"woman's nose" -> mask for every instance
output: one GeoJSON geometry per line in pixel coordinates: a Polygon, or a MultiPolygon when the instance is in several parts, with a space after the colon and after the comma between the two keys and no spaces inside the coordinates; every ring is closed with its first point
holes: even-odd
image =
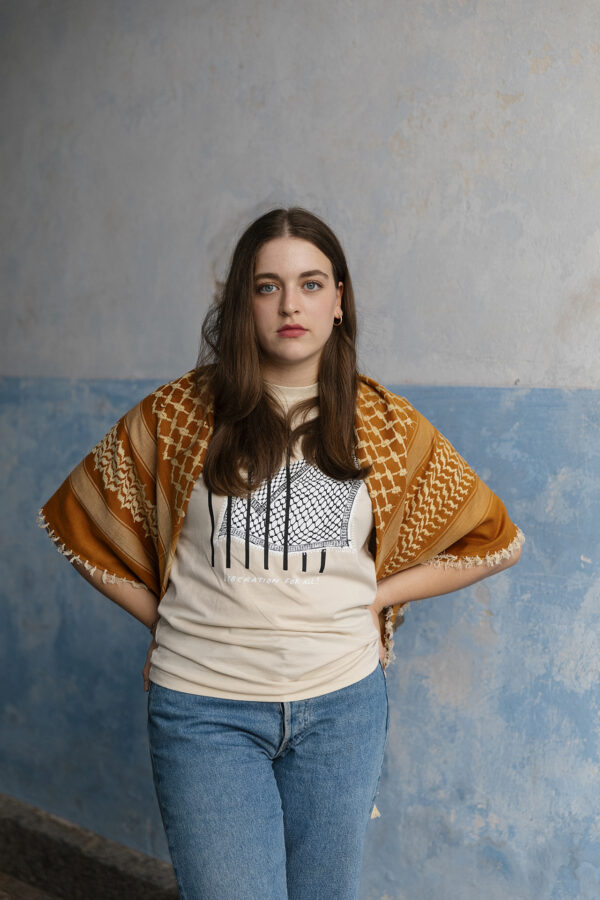
{"type": "Polygon", "coordinates": [[[293,289],[283,289],[281,293],[280,304],[280,311],[284,314],[290,315],[299,310],[299,304],[298,297],[293,289]]]}

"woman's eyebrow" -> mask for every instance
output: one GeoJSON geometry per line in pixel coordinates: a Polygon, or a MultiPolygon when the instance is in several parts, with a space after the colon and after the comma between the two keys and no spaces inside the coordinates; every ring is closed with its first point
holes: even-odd
{"type": "MultiPolygon", "coordinates": [[[[314,270],[307,271],[300,273],[299,278],[303,278],[318,275],[328,280],[329,276],[325,273],[320,270],[316,269],[314,270]]],[[[267,272],[258,273],[254,276],[255,279],[262,278],[269,278],[273,279],[280,280],[280,276],[275,273],[267,272]]]]}

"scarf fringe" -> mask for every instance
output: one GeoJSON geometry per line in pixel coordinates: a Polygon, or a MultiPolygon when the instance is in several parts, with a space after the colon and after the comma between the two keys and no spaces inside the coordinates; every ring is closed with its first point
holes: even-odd
{"type": "Polygon", "coordinates": [[[442,553],[423,563],[423,565],[431,566],[437,568],[471,568],[477,566],[485,565],[489,567],[493,567],[499,564],[502,560],[510,558],[517,549],[521,548],[525,541],[525,536],[519,527],[517,529],[517,534],[508,547],[485,555],[484,557],[474,556],[459,557],[452,554],[442,553]]]}
{"type": "Polygon", "coordinates": [[[394,631],[403,621],[402,611],[399,611],[395,623],[393,621],[393,606],[385,607],[384,614],[385,629],[384,638],[384,645],[386,652],[382,664],[384,670],[397,658],[393,650],[394,640],[394,631]]]}
{"type": "Polygon", "coordinates": [[[123,583],[128,584],[137,589],[142,589],[147,590],[146,586],[141,583],[115,575],[107,570],[102,570],[68,548],[61,539],[52,529],[45,516],[42,509],[38,510],[37,522],[38,526],[46,531],[51,540],[55,543],[57,550],[72,564],[79,563],[93,576],[96,571],[101,571],[102,579],[102,583],[118,584],[123,583]]]}

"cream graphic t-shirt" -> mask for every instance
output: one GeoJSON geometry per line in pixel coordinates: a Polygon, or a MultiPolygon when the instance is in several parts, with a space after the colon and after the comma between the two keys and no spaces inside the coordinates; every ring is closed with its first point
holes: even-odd
{"type": "MultiPolygon", "coordinates": [[[[314,697],[352,684],[374,671],[378,663],[378,633],[368,608],[376,594],[375,566],[367,545],[374,524],[371,503],[364,481],[336,481],[305,461],[297,448],[271,481],[263,483],[249,498],[227,497],[208,492],[201,474],[193,489],[176,550],[168,588],[159,605],[160,620],[156,634],[158,646],[152,654],[150,680],[165,687],[185,692],[242,700],[285,701],[314,697]]],[[[318,393],[318,384],[296,388],[268,385],[285,409],[318,393]]]]}

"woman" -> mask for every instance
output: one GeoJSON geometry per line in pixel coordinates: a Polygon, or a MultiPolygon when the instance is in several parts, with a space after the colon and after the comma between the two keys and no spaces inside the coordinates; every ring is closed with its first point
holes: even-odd
{"type": "Polygon", "coordinates": [[[143,673],[148,696],[148,730],[155,786],[182,899],[347,900],[357,897],[365,833],[377,790],[388,727],[386,678],[398,613],[408,602],[456,590],[516,563],[523,538],[502,504],[436,429],[405,400],[356,371],[356,320],[351,280],[340,244],[328,226],[304,209],[272,210],[250,225],[237,243],[223,291],[203,324],[203,348],[197,369],[157,390],[124,416],[80,464],[42,510],[42,524],[87,580],[151,629],[153,636],[143,673]]]}

